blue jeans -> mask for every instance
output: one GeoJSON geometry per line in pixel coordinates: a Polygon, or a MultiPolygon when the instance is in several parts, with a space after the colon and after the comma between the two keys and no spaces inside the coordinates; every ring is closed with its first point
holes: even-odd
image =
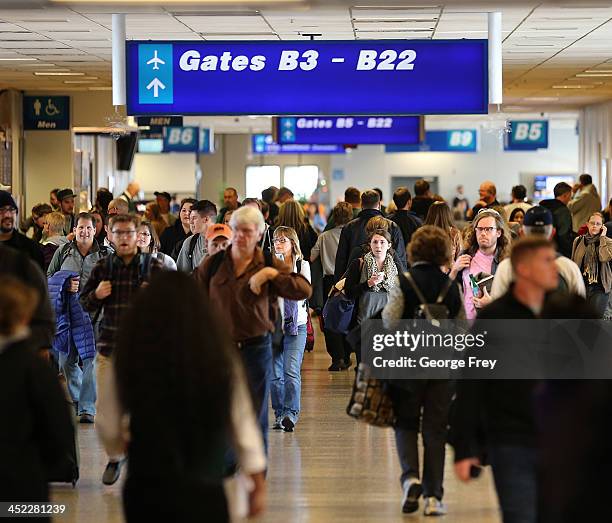
{"type": "Polygon", "coordinates": [[[534,523],[538,522],[537,505],[537,450],[533,448],[516,446],[505,446],[501,445],[489,447],[489,458],[493,472],[495,485],[503,516],[503,523],[534,523]]]}
{"type": "Polygon", "coordinates": [[[602,284],[591,284],[586,286],[586,296],[587,302],[595,308],[599,314],[600,319],[604,317],[608,303],[610,293],[605,293],[602,284]]]}
{"type": "Polygon", "coordinates": [[[272,406],[276,418],[288,417],[296,425],[299,416],[301,392],[301,367],[305,348],[307,332],[307,325],[298,325],[298,335],[283,335],[282,350],[273,352],[273,376],[271,384],[271,394],[272,406]]]}
{"type": "Polygon", "coordinates": [[[79,366],[79,356],[78,351],[72,342],[69,353],[58,352],[58,359],[59,367],[64,375],[67,385],[69,393],[73,402],[78,403],[78,415],[85,414],[95,415],[96,389],[96,384],[94,366],[95,358],[89,358],[83,361],[83,370],[79,366]]]}
{"type": "Polygon", "coordinates": [[[272,369],[272,339],[270,334],[268,333],[258,342],[245,343],[240,347],[240,351],[250,389],[253,402],[254,411],[256,415],[261,429],[265,447],[267,454],[268,444],[268,405],[270,390],[270,384],[272,369]]]}

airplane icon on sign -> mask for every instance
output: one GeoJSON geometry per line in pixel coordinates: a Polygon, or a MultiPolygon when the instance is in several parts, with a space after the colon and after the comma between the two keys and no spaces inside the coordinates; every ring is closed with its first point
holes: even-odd
{"type": "Polygon", "coordinates": [[[159,65],[157,64],[165,65],[165,61],[161,60],[163,59],[158,58],[158,52],[156,49],[154,52],[154,57],[145,63],[148,65],[153,64],[154,64],[153,70],[159,70],[159,65]]]}

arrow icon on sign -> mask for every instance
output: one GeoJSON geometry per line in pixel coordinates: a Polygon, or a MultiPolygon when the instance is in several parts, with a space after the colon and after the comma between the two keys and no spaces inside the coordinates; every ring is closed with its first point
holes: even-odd
{"type": "Polygon", "coordinates": [[[166,88],[166,87],[158,78],[154,78],[147,86],[146,89],[148,90],[153,89],[153,95],[156,99],[159,95],[159,89],[161,88],[162,90],[166,88]]]}

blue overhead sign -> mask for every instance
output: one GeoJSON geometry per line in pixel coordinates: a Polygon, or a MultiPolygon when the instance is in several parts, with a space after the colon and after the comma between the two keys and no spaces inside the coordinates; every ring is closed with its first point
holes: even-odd
{"type": "Polygon", "coordinates": [[[485,114],[488,110],[488,64],[486,40],[456,40],[307,41],[207,42],[190,41],[164,42],[127,41],[126,45],[127,89],[127,109],[129,115],[181,114],[186,115],[226,115],[237,114],[258,115],[408,115],[431,114],[485,114]]]}
{"type": "Polygon", "coordinates": [[[427,131],[425,134],[425,139],[423,143],[419,145],[387,145],[384,151],[388,153],[405,152],[463,152],[472,153],[477,152],[478,146],[478,135],[476,130],[472,129],[464,129],[460,130],[441,130],[427,131]]]}
{"type": "Polygon", "coordinates": [[[531,151],[539,149],[544,149],[548,148],[548,121],[538,120],[533,121],[509,121],[510,132],[506,135],[504,145],[505,150],[510,151],[531,151]]]}
{"type": "Polygon", "coordinates": [[[199,131],[199,127],[190,126],[186,127],[163,127],[163,152],[198,152],[200,142],[199,131]]]}
{"type": "Polygon", "coordinates": [[[343,145],[331,144],[287,144],[283,145],[275,143],[272,135],[268,134],[254,134],[252,137],[252,153],[257,154],[273,155],[276,154],[344,154],[345,150],[343,145]]]}
{"type": "Polygon", "coordinates": [[[340,144],[420,144],[422,136],[422,118],[417,116],[394,116],[372,117],[344,116],[342,117],[281,117],[276,120],[276,138],[278,143],[285,144],[295,143],[304,144],[340,144]]]}

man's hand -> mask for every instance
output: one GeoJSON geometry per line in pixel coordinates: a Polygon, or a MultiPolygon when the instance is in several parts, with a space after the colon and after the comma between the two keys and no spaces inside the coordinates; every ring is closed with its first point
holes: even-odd
{"type": "Polygon", "coordinates": [[[248,517],[251,518],[255,517],[261,514],[265,508],[266,500],[266,486],[263,472],[260,473],[249,475],[253,482],[254,487],[249,494],[249,512],[248,517]]]}
{"type": "Polygon", "coordinates": [[[79,290],[79,277],[75,277],[71,279],[70,284],[68,291],[71,293],[77,293],[79,290]]]}
{"type": "Polygon", "coordinates": [[[487,289],[485,286],[483,289],[483,296],[479,298],[475,297],[473,297],[473,303],[475,307],[475,308],[479,309],[483,308],[493,301],[493,300],[489,294],[487,289]]]}
{"type": "Polygon", "coordinates": [[[278,270],[272,267],[265,267],[253,275],[249,280],[249,286],[252,292],[257,295],[261,294],[262,290],[264,284],[273,279],[278,275],[278,270]]]}
{"type": "Polygon", "coordinates": [[[481,466],[480,459],[473,457],[471,458],[467,458],[456,462],[454,466],[455,474],[457,478],[464,482],[468,482],[472,479],[470,472],[472,466],[479,467],[481,466]]]}
{"type": "Polygon", "coordinates": [[[95,296],[98,300],[102,300],[108,297],[112,292],[112,286],[111,281],[105,280],[100,282],[95,292],[95,296]]]}
{"type": "Polygon", "coordinates": [[[464,269],[470,267],[472,257],[467,254],[463,254],[457,258],[453,265],[449,275],[450,279],[455,279],[458,273],[464,269]]]}

